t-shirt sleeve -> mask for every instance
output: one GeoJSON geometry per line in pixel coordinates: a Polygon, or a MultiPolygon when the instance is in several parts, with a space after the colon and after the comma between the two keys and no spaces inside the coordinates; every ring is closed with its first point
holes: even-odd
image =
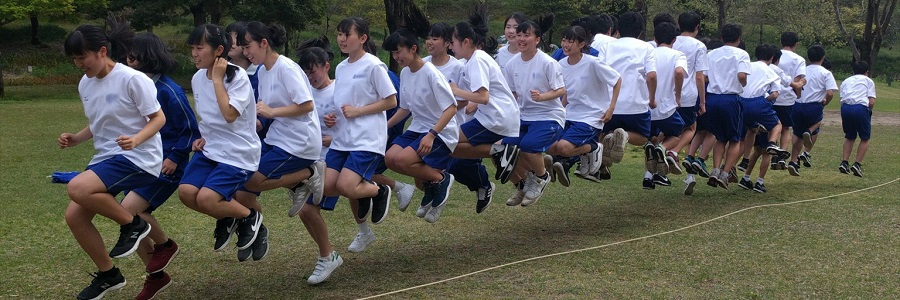
{"type": "Polygon", "coordinates": [[[825,82],[825,86],[826,90],[838,90],[838,85],[837,87],[836,82],[832,73],[828,72],[826,75],[825,82]]]}
{"type": "Polygon", "coordinates": [[[291,102],[298,104],[302,104],[313,100],[309,89],[308,80],[304,78],[299,67],[292,66],[288,68],[285,68],[281,74],[281,79],[284,84],[284,87],[290,98],[291,102]]]}
{"type": "Polygon", "coordinates": [[[374,88],[379,98],[379,100],[387,98],[392,95],[398,94],[388,74],[386,65],[382,64],[378,64],[370,69],[371,73],[369,77],[374,88]]]}
{"type": "Polygon", "coordinates": [[[249,79],[246,75],[242,78],[239,77],[240,74],[246,74],[244,73],[236,72],[234,79],[233,77],[231,83],[226,83],[226,89],[229,99],[229,104],[236,109],[239,115],[243,115],[246,108],[256,102],[253,98],[253,91],[249,79]]]}
{"type": "Polygon", "coordinates": [[[547,79],[549,83],[552,90],[556,90],[565,87],[565,83],[564,80],[559,63],[555,61],[546,64],[545,69],[545,73],[548,77],[547,79]]]}
{"type": "Polygon", "coordinates": [[[675,68],[682,68],[684,72],[688,71],[687,63],[687,59],[685,55],[683,53],[679,53],[675,60],[675,68]]]}
{"type": "Polygon", "coordinates": [[[451,106],[456,106],[456,99],[453,95],[448,81],[441,73],[436,71],[432,76],[431,80],[432,92],[436,101],[440,105],[441,111],[442,111],[451,106]]]}
{"type": "Polygon", "coordinates": [[[750,74],[750,61],[749,56],[746,52],[742,52],[738,57],[739,59],[737,72],[739,73],[743,73],[750,74]]]}
{"type": "Polygon", "coordinates": [[[866,83],[867,91],[866,96],[867,94],[867,98],[877,98],[876,95],[875,85],[873,81],[869,78],[867,78],[866,83]]]}
{"type": "Polygon", "coordinates": [[[806,67],[804,63],[802,62],[798,62],[796,67],[794,71],[794,74],[797,74],[790,80],[792,81],[797,77],[805,77],[806,75],[806,67]]]}
{"type": "Polygon", "coordinates": [[[592,64],[595,75],[602,81],[602,82],[611,87],[614,87],[620,77],[619,73],[611,67],[603,62],[598,61],[592,64]]]}
{"type": "Polygon", "coordinates": [[[697,52],[695,64],[695,68],[694,72],[704,72],[709,69],[708,65],[708,61],[707,50],[705,46],[701,46],[696,50],[697,52]]]}
{"type": "Polygon", "coordinates": [[[487,63],[480,60],[475,56],[471,57],[477,61],[473,61],[466,64],[467,67],[466,74],[469,80],[469,86],[468,88],[470,92],[475,92],[482,88],[489,90],[490,88],[490,80],[488,72],[487,63]]]}
{"type": "Polygon", "coordinates": [[[155,86],[151,80],[145,76],[132,76],[127,83],[127,88],[130,99],[132,100],[141,115],[147,116],[156,112],[160,111],[161,107],[157,98],[157,91],[155,86]]]}
{"type": "Polygon", "coordinates": [[[656,72],[656,58],[657,60],[655,53],[654,48],[648,44],[646,44],[646,50],[645,48],[647,55],[645,56],[644,63],[644,73],[642,74],[647,74],[652,72],[656,72]]]}

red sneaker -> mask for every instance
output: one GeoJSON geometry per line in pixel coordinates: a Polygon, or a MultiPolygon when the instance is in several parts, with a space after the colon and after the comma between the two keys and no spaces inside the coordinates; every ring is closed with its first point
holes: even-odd
{"type": "Polygon", "coordinates": [[[166,247],[158,246],[152,254],[150,262],[146,268],[147,273],[151,274],[159,272],[165,269],[179,251],[179,247],[175,241],[170,239],[172,243],[171,247],[166,247]]]}
{"type": "Polygon", "coordinates": [[[149,275],[146,277],[143,288],[136,298],[138,300],[147,300],[152,299],[171,284],[172,282],[170,277],[167,273],[163,272],[163,277],[159,278],[160,279],[153,278],[149,275]]]}

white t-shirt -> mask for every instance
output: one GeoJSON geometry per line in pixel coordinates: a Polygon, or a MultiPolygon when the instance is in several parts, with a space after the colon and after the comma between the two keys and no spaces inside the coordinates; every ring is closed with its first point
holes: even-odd
{"type": "Polygon", "coordinates": [[[459,88],[472,92],[477,91],[483,87],[489,91],[489,100],[487,104],[478,104],[474,117],[487,129],[499,135],[510,137],[515,137],[519,136],[520,118],[519,108],[506,81],[497,64],[487,53],[477,49],[466,63],[463,71],[460,75],[459,88]]]}
{"type": "Polygon", "coordinates": [[[697,105],[699,94],[696,82],[696,72],[704,72],[708,70],[708,65],[707,50],[706,45],[695,38],[687,36],[678,36],[672,48],[685,54],[687,61],[686,75],[684,81],[682,89],[682,97],[681,101],[682,107],[692,107],[697,105]]]}
{"type": "Polygon", "coordinates": [[[595,49],[599,52],[604,51],[601,48],[608,43],[617,39],[613,37],[603,34],[597,33],[594,37],[593,41],[590,46],[595,49]]]}
{"type": "Polygon", "coordinates": [[[842,82],[840,87],[841,97],[841,103],[854,105],[856,104],[868,106],[869,104],[869,98],[876,98],[875,86],[873,81],[868,76],[862,75],[853,75],[842,82]]]}
{"type": "Polygon", "coordinates": [[[738,79],[738,73],[745,73],[750,74],[750,61],[748,53],[742,49],[731,46],[725,45],[708,53],[709,65],[709,69],[706,73],[710,83],[707,87],[707,92],[717,94],[742,94],[743,88],[738,79]]]}
{"type": "MultiPolygon", "coordinates": [[[[333,82],[321,90],[314,88],[311,89],[311,93],[315,104],[322,136],[333,136],[333,129],[326,126],[324,122],[325,116],[331,113],[337,115],[342,113],[334,107],[334,98],[335,84],[333,82]]],[[[319,159],[324,161],[329,148],[322,146],[321,149],[319,159]]]]}
{"type": "Polygon", "coordinates": [[[611,102],[610,88],[615,86],[620,77],[619,73],[601,61],[588,55],[584,55],[575,65],[570,65],[567,58],[559,61],[566,87],[567,98],[566,115],[567,120],[585,123],[597,129],[602,129],[601,117],[605,114],[611,102]]]}
{"type": "MultiPolygon", "coordinates": [[[[421,133],[426,133],[433,128],[447,108],[457,105],[448,81],[430,62],[426,62],[423,67],[416,72],[412,72],[408,67],[401,69],[400,79],[403,84],[400,89],[400,97],[408,100],[400,103],[400,107],[411,112],[412,121],[406,130],[421,133]]],[[[458,143],[459,130],[457,120],[454,116],[438,135],[452,152],[458,143]]]]}
{"type": "MultiPolygon", "coordinates": [[[[779,61],[778,65],[790,79],[789,84],[798,76],[803,77],[806,75],[806,63],[804,58],[794,52],[787,50],[781,50],[782,55],[779,61]]],[[[788,106],[792,105],[796,102],[797,97],[792,88],[788,88],[777,97],[774,105],[783,106],[788,106]]]]}
{"type": "Polygon", "coordinates": [[[656,108],[651,109],[651,120],[662,120],[672,116],[678,107],[675,97],[675,71],[680,67],[685,74],[687,73],[687,60],[685,54],[677,50],[666,47],[658,47],[654,49],[654,55],[656,59],[657,81],[657,86],[655,98],[657,106],[656,108]]]}
{"type": "Polygon", "coordinates": [[[553,120],[563,126],[565,119],[565,111],[560,98],[539,102],[532,100],[530,90],[536,90],[541,93],[566,87],[558,62],[542,51],[538,51],[529,61],[522,60],[522,53],[517,54],[507,63],[506,70],[507,81],[511,90],[515,92],[520,109],[520,113],[522,121],[540,121],[553,120]]]}
{"type": "MultiPolygon", "coordinates": [[[[506,65],[511,58],[518,53],[515,54],[510,52],[508,48],[510,46],[506,45],[499,49],[496,55],[496,62],[500,69],[502,74],[506,75],[506,65]]],[[[504,76],[502,80],[507,80],[504,76]]]]}
{"type": "Polygon", "coordinates": [[[755,98],[765,96],[774,91],[778,91],[782,87],[781,82],[782,78],[765,63],[761,61],[758,61],[750,63],[750,73],[747,77],[747,84],[743,89],[741,96],[743,98],[755,98]]]}
{"type": "Polygon", "coordinates": [[[619,115],[641,114],[649,111],[649,91],[646,81],[647,73],[656,72],[656,61],[653,52],[654,48],[644,41],[638,39],[625,37],[612,41],[603,46],[604,50],[599,50],[601,56],[597,57],[620,73],[623,81],[614,114],[619,115]]]}
{"type": "Polygon", "coordinates": [[[206,157],[216,162],[230,165],[248,171],[257,171],[261,154],[261,143],[256,132],[256,105],[250,81],[245,71],[238,66],[230,84],[226,79],[225,86],[229,99],[229,104],[236,109],[239,115],[231,124],[226,121],[217,103],[213,82],[206,77],[207,69],[200,69],[194,75],[191,82],[195,101],[196,111],[199,117],[199,128],[202,136],[206,141],[203,152],[206,157]]]}
{"type": "Polygon", "coordinates": [[[132,137],[142,130],[149,122],[148,116],[161,110],[157,97],[157,91],[152,80],[143,73],[118,63],[104,78],[82,76],[78,89],[93,138],[94,149],[96,153],[88,165],[96,164],[117,155],[121,155],[146,172],[154,176],[160,176],[163,158],[161,137],[158,132],[138,146],[131,150],[122,150],[115,139],[123,135],[132,137]]]}
{"type": "MultiPolygon", "coordinates": [[[[450,82],[459,83],[459,77],[464,67],[463,62],[450,55],[448,62],[441,66],[435,66],[444,76],[450,82]]],[[[461,124],[467,121],[472,116],[466,115],[464,107],[459,107],[456,115],[457,123],[461,124]]],[[[427,62],[432,62],[432,56],[428,56],[422,59],[427,62]]],[[[463,98],[457,97],[456,101],[465,101],[463,98]]]]}
{"type": "Polygon", "coordinates": [[[807,76],[806,74],[807,83],[804,87],[800,98],[795,101],[798,103],[807,103],[820,102],[824,101],[827,90],[837,90],[838,88],[832,73],[820,65],[813,65],[815,64],[806,66],[807,76]]]}
{"type": "MultiPolygon", "coordinates": [[[[259,77],[259,83],[258,87],[260,100],[272,108],[276,108],[302,104],[314,100],[310,92],[311,88],[307,77],[297,64],[287,57],[280,55],[269,71],[263,66],[258,69],[259,77]]],[[[314,107],[314,110],[302,115],[290,117],[275,117],[266,135],[265,142],[270,145],[278,147],[290,154],[303,159],[314,160],[319,158],[321,151],[321,132],[319,119],[314,107]]]]}
{"type": "Polygon", "coordinates": [[[384,155],[385,147],[387,143],[387,127],[386,112],[380,112],[347,119],[341,111],[342,106],[349,105],[355,107],[362,107],[379,101],[397,93],[388,75],[386,65],[373,55],[367,53],[355,62],[351,63],[348,58],[342,61],[336,68],[336,79],[333,84],[340,85],[334,92],[334,104],[337,111],[337,122],[333,129],[331,149],[342,151],[366,151],[384,155]]]}

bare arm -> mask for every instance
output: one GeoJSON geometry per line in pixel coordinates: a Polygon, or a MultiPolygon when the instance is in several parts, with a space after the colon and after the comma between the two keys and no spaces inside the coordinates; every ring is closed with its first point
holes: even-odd
{"type": "Polygon", "coordinates": [[[271,119],[277,117],[294,117],[309,113],[315,108],[313,101],[308,101],[301,104],[292,103],[286,106],[273,108],[268,106],[265,102],[261,101],[257,103],[257,112],[260,116],[271,119]]]}
{"type": "Polygon", "coordinates": [[[489,93],[487,89],[483,87],[478,90],[474,92],[467,91],[459,88],[455,83],[451,83],[451,89],[454,96],[462,98],[468,101],[474,102],[480,104],[487,104],[489,100],[489,93]]]}
{"type": "Polygon", "coordinates": [[[747,84],[747,78],[748,74],[744,72],[740,72],[737,74],[738,80],[742,86],[746,86],[747,84]]]}
{"type": "Polygon", "coordinates": [[[221,112],[227,123],[233,123],[240,115],[237,109],[232,106],[224,84],[225,71],[227,67],[227,61],[223,58],[217,58],[212,70],[212,79],[217,102],[217,104],[221,112]]]}
{"type": "Polygon", "coordinates": [[[705,77],[702,71],[694,73],[696,77],[695,79],[697,87],[698,95],[698,103],[699,107],[698,114],[701,115],[705,113],[706,92],[705,89],[705,77]]]}
{"type": "Polygon", "coordinates": [[[409,115],[410,111],[406,109],[402,108],[399,108],[394,114],[391,118],[391,119],[387,121],[387,127],[389,128],[394,126],[409,115]]]}
{"type": "Polygon", "coordinates": [[[548,101],[557,99],[561,97],[566,94],[566,90],[564,87],[549,91],[545,93],[541,93],[536,90],[531,90],[531,97],[533,101],[539,102],[548,101]]]}
{"type": "Polygon", "coordinates": [[[396,94],[394,94],[375,102],[362,107],[355,107],[348,105],[341,107],[341,108],[346,118],[352,118],[364,115],[372,114],[382,112],[397,106],[396,94]]]}
{"type": "Polygon", "coordinates": [[[834,90],[827,90],[826,93],[825,98],[823,102],[823,106],[827,106],[832,100],[834,95],[834,90]]]}
{"type": "Polygon", "coordinates": [[[61,134],[58,140],[59,147],[65,149],[63,148],[73,147],[87,140],[92,138],[92,133],[89,126],[87,126],[75,134],[69,133],[65,133],[61,134]]]}
{"type": "Polygon", "coordinates": [[[617,99],[621,90],[622,82],[621,76],[617,81],[613,88],[613,92],[611,98],[610,104],[605,113],[602,117],[602,120],[604,123],[609,121],[614,113],[615,107],[617,103],[617,99]]]}
{"type": "Polygon", "coordinates": [[[154,136],[163,126],[167,122],[162,110],[159,110],[147,116],[149,119],[148,123],[136,134],[132,136],[121,135],[117,140],[118,145],[124,150],[131,150],[137,147],[147,140],[154,136]]]}
{"type": "Polygon", "coordinates": [[[675,83],[675,98],[677,105],[677,107],[681,107],[681,96],[686,72],[683,68],[679,67],[680,68],[676,68],[675,73],[674,79],[675,83]]]}
{"type": "Polygon", "coordinates": [[[656,88],[657,90],[657,77],[656,72],[651,72],[647,74],[647,84],[649,92],[649,105],[651,108],[655,108],[657,106],[655,98],[656,88]]]}

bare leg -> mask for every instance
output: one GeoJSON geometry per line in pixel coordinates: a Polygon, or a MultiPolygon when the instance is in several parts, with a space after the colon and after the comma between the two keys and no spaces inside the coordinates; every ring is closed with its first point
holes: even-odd
{"type": "Polygon", "coordinates": [[[844,143],[843,144],[842,161],[849,161],[850,155],[851,155],[853,146],[854,146],[855,140],[845,139],[844,143]]]}
{"type": "Polygon", "coordinates": [[[866,153],[869,147],[869,140],[861,140],[857,150],[856,162],[860,163],[861,164],[866,153]]]}
{"type": "Polygon", "coordinates": [[[95,214],[99,214],[112,220],[121,225],[130,224],[135,216],[131,214],[121,206],[111,193],[109,194],[105,185],[93,171],[88,170],[74,177],[69,183],[67,187],[67,191],[70,198],[74,202],[80,207],[95,214]]]}
{"type": "Polygon", "coordinates": [[[321,215],[321,210],[318,206],[312,205],[305,205],[301,210],[300,217],[309,234],[317,244],[319,252],[319,257],[324,257],[330,255],[333,250],[333,247],[329,240],[327,225],[321,215]]]}
{"type": "Polygon", "coordinates": [[[112,260],[106,251],[103,240],[99,232],[92,222],[92,218],[97,214],[89,210],[72,201],[69,204],[66,210],[65,217],[67,224],[76,240],[81,247],[98,268],[101,271],[107,271],[114,267],[112,260]]]}

